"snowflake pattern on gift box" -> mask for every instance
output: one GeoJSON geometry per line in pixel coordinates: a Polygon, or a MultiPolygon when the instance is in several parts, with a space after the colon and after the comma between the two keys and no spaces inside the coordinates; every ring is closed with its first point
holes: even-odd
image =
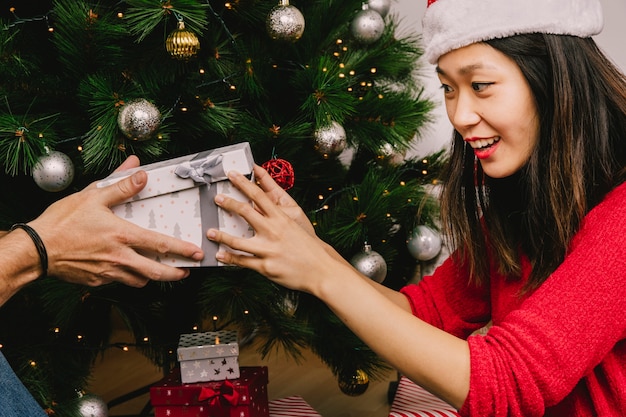
{"type": "Polygon", "coordinates": [[[238,358],[239,350],[236,331],[219,331],[215,332],[194,333],[181,335],[178,348],[178,357],[180,364],[182,383],[214,381],[225,379],[234,379],[239,377],[239,367],[238,358]]]}

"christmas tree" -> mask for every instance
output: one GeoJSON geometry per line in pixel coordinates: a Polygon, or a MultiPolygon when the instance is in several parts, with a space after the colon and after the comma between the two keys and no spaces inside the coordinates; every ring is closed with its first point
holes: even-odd
{"type": "MultiPolygon", "coordinates": [[[[5,230],[13,223],[33,219],[52,202],[106,176],[130,154],[137,154],[144,164],[245,141],[250,143],[256,163],[265,165],[310,216],[319,236],[330,243],[360,271],[394,289],[413,278],[417,261],[434,257],[439,248],[431,243],[421,244],[419,231],[435,229],[438,207],[431,191],[444,161],[443,151],[430,155],[406,156],[428,122],[433,103],[424,95],[417,73],[421,51],[418,34],[396,36],[398,18],[390,13],[390,0],[312,0],[306,1],[268,0],[220,2],[211,0],[57,0],[15,2],[15,7],[2,10],[0,25],[0,143],[2,172],[0,214],[5,230]]],[[[95,358],[115,343],[110,338],[112,313],[121,315],[135,339],[134,347],[166,370],[174,361],[179,334],[235,327],[243,338],[259,340],[261,354],[282,348],[296,357],[302,348],[311,348],[329,367],[340,381],[361,372],[373,379],[387,366],[317,300],[310,296],[281,288],[251,271],[222,267],[195,269],[187,280],[171,284],[152,283],[141,290],[113,284],[91,289],[50,278],[35,282],[0,308],[0,340],[2,350],[41,405],[58,416],[76,415],[76,395],[85,385],[95,358]]]]}

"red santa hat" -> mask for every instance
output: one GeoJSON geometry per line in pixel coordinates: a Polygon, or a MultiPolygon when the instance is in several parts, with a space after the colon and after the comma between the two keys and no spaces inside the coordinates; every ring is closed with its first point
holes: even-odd
{"type": "Polygon", "coordinates": [[[425,44],[425,58],[434,65],[440,56],[452,50],[477,42],[520,34],[535,33],[542,33],[588,37],[598,34],[603,28],[603,16],[600,0],[428,0],[428,6],[423,19],[423,40],[425,44]]]}

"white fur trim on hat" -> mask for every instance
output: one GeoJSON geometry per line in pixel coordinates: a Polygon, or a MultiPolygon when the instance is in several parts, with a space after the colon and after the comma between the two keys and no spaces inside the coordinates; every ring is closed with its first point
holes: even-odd
{"type": "Polygon", "coordinates": [[[598,34],[603,28],[603,16],[600,0],[437,0],[428,6],[423,19],[423,40],[425,44],[425,58],[434,65],[440,56],[452,50],[477,42],[520,34],[535,33],[542,33],[588,37],[598,34]]]}

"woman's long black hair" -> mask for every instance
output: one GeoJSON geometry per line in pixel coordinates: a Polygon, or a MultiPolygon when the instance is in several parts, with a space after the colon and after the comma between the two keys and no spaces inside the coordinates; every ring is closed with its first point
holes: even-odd
{"type": "Polygon", "coordinates": [[[507,55],[518,64],[533,93],[540,121],[539,140],[526,165],[510,178],[494,179],[484,175],[470,148],[456,131],[442,190],[442,220],[444,231],[461,260],[468,263],[473,280],[485,283],[489,278],[491,267],[512,278],[519,277],[521,269],[521,251],[527,256],[533,268],[526,289],[537,288],[563,261],[573,237],[579,229],[584,216],[614,188],[625,180],[626,162],[626,78],[600,50],[592,39],[561,35],[530,34],[486,41],[489,45],[507,55]]]}

